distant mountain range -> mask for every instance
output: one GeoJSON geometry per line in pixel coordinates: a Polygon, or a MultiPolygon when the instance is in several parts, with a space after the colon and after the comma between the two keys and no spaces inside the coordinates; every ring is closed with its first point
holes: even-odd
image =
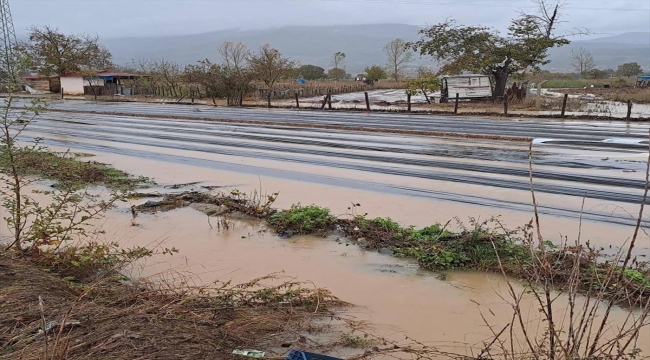
{"type": "MultiPolygon", "coordinates": [[[[334,53],[340,51],[346,53],[346,69],[353,74],[361,73],[365,67],[375,64],[385,65],[385,55],[382,48],[390,41],[397,38],[413,41],[420,38],[418,32],[421,28],[416,26],[399,24],[377,24],[371,25],[321,26],[308,27],[304,26],[292,26],[262,30],[227,30],[193,35],[148,37],[136,37],[103,39],[103,43],[108,47],[113,54],[115,62],[120,65],[128,65],[134,60],[163,58],[185,64],[190,64],[202,59],[218,60],[217,47],[225,41],[245,42],[251,49],[256,49],[267,43],[277,48],[285,55],[297,60],[302,64],[313,64],[327,69],[331,67],[331,58],[334,53]]],[[[650,69],[650,32],[647,33],[630,33],[596,39],[574,42],[567,46],[550,51],[551,64],[546,67],[550,70],[563,71],[571,71],[571,50],[581,47],[592,53],[598,68],[615,68],[623,62],[638,62],[646,69],[650,69]]],[[[431,59],[416,57],[412,65],[434,65],[431,59]]]]}

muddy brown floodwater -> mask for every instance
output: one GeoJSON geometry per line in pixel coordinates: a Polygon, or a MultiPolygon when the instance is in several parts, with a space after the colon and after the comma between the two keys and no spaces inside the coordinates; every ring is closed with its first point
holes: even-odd
{"type": "MultiPolygon", "coordinates": [[[[371,333],[404,343],[405,335],[427,344],[462,353],[470,348],[479,349],[492,334],[479,315],[481,310],[492,325],[499,328],[510,321],[512,308],[501,297],[507,295],[505,281],[500,275],[476,272],[450,272],[444,275],[420,270],[415,263],[341,244],[331,238],[299,237],[285,240],[268,233],[261,222],[233,220],[233,228],[226,231],[211,229],[205,215],[189,208],[151,215],[139,214],[137,226],[131,226],[129,210],[125,207],[111,213],[100,225],[106,232],[106,240],[118,241],[123,245],[156,245],[179,248],[181,254],[150,259],[133,270],[138,276],[176,278],[181,275],[196,284],[208,284],[218,279],[242,282],[273,273],[280,273],[328,289],[343,300],[356,305],[344,311],[344,316],[368,322],[371,333]]],[[[350,203],[362,203],[362,211],[374,216],[389,216],[402,223],[423,226],[453,218],[500,216],[510,228],[530,221],[530,216],[517,211],[504,211],[455,203],[396,196],[307,183],[252,176],[248,175],[118,156],[100,154],[94,160],[113,164],[117,168],[139,175],[150,176],[160,183],[187,183],[198,181],[203,185],[229,186],[249,192],[262,186],[264,192],[281,192],[276,207],[285,208],[294,203],[317,204],[331,208],[334,214],[345,214],[350,203]]],[[[582,237],[600,245],[622,245],[631,233],[630,227],[591,222],[583,224],[582,237]]],[[[579,229],[576,220],[542,216],[542,223],[549,237],[564,235],[574,239],[579,229]]],[[[539,325],[536,309],[529,304],[528,315],[532,329],[539,325]]],[[[485,191],[469,185],[439,184],[429,181],[429,186],[459,186],[464,191],[485,191]]],[[[567,203],[561,196],[542,194],[539,201],[567,203]]],[[[497,189],[505,196],[525,198],[525,193],[497,189]]],[[[616,309],[614,316],[616,322],[623,321],[626,313],[623,309],[616,309]]],[[[639,345],[646,355],[650,350],[650,342],[641,341],[639,345]]],[[[586,207],[606,206],[597,202],[586,201],[586,207]]],[[[631,212],[638,211],[632,206],[615,205],[631,212]]],[[[640,339],[650,339],[650,332],[645,330],[640,339]]],[[[362,176],[346,170],[345,176],[362,176]]]]}

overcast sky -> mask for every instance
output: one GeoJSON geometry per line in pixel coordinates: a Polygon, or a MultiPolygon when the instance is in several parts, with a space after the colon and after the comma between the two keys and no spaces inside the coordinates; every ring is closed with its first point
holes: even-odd
{"type": "MultiPolygon", "coordinates": [[[[502,28],[521,10],[534,11],[532,0],[10,0],[16,31],[20,35],[24,35],[30,25],[51,25],[67,33],[88,33],[107,38],[112,37],[150,35],[189,34],[236,28],[247,29],[277,27],[291,25],[331,25],[373,23],[399,23],[415,25],[435,24],[447,17],[452,17],[467,25],[484,25],[502,28]]],[[[650,0],[567,0],[564,11],[565,29],[572,27],[588,28],[601,36],[631,32],[650,32],[650,0]]]]}

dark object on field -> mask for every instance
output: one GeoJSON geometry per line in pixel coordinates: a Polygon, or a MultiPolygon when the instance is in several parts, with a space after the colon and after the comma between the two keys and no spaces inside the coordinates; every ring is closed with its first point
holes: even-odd
{"type": "Polygon", "coordinates": [[[285,359],[286,360],[343,360],[343,359],[322,355],[312,353],[303,351],[294,350],[293,349],[285,359]]]}
{"type": "Polygon", "coordinates": [[[604,84],[603,87],[607,89],[611,88],[612,87],[608,84],[604,84]]]}
{"type": "Polygon", "coordinates": [[[515,82],[512,86],[506,90],[506,94],[508,98],[508,101],[511,102],[514,100],[522,101],[525,100],[527,91],[527,84],[523,83],[519,84],[515,82]]]}

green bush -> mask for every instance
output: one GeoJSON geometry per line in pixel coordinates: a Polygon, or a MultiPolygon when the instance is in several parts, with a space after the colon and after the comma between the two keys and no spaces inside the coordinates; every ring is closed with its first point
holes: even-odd
{"type": "Polygon", "coordinates": [[[279,233],[291,232],[294,234],[307,234],[318,233],[323,235],[333,228],[336,222],[336,218],[332,216],[329,209],[313,205],[304,207],[299,204],[293,206],[288,210],[279,212],[270,217],[268,224],[279,233]]]}

